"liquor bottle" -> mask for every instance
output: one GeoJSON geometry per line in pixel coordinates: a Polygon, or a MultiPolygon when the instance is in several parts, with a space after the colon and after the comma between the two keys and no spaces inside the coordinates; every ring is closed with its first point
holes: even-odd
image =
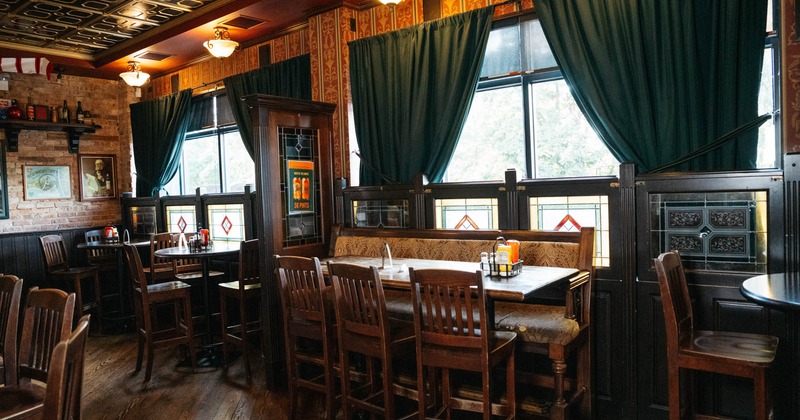
{"type": "Polygon", "coordinates": [[[33,121],[35,118],[35,113],[34,106],[32,103],[31,97],[29,95],[28,100],[26,106],[26,115],[28,120],[33,121]]]}
{"type": "Polygon", "coordinates": [[[69,111],[66,100],[65,99],[62,107],[61,110],[61,122],[64,123],[69,123],[70,115],[69,116],[69,111]]]}
{"type": "Polygon", "coordinates": [[[81,101],[77,101],[76,115],[76,123],[80,124],[84,124],[84,115],[82,107],[81,101]]]}
{"type": "Polygon", "coordinates": [[[59,119],[59,117],[60,111],[57,111],[55,107],[50,107],[50,121],[53,123],[57,123],[59,119]]]}

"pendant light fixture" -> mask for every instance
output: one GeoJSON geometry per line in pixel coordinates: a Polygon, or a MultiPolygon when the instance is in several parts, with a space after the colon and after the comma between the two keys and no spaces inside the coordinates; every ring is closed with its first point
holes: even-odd
{"type": "Polygon", "coordinates": [[[139,63],[135,61],[129,61],[126,72],[121,73],[120,76],[128,85],[134,87],[134,93],[137,98],[141,97],[141,86],[145,84],[149,79],[150,75],[141,71],[141,67],[139,63]]]}
{"type": "Polygon", "coordinates": [[[231,55],[239,45],[240,43],[230,40],[230,35],[226,27],[218,26],[214,28],[214,39],[203,42],[203,46],[207,48],[210,54],[218,58],[225,58],[231,55]]]}
{"type": "Polygon", "coordinates": [[[392,12],[394,11],[394,7],[402,1],[403,0],[380,0],[380,2],[387,6],[392,12]]]}

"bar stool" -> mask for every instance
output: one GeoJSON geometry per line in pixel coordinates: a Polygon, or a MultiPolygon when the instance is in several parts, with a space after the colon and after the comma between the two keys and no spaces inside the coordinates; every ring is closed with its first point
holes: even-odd
{"type": "MultiPolygon", "coordinates": [[[[681,369],[700,371],[748,378],[753,380],[754,386],[755,420],[765,420],[771,417],[772,405],[769,396],[769,384],[766,379],[767,371],[772,365],[779,339],[769,335],[715,331],[695,330],[693,324],[693,313],[684,271],[679,254],[674,251],[663,253],[654,260],[662,299],[666,330],[669,397],[669,419],[676,420],[695,415],[691,395],[687,406],[681,407],[680,373],[681,369]]],[[[708,415],[703,418],[714,418],[708,415]]]]}
{"type": "Polygon", "coordinates": [[[48,277],[61,281],[71,281],[72,283],[76,298],[76,303],[75,308],[79,317],[83,316],[84,311],[95,308],[100,322],[102,319],[102,298],[97,267],[70,267],[67,256],[67,252],[63,241],[63,237],[59,234],[40,236],[40,242],[45,261],[45,266],[48,277]],[[94,300],[86,304],[82,291],[81,281],[85,279],[91,279],[93,284],[94,294],[94,300]]]}
{"type": "Polygon", "coordinates": [[[17,380],[16,376],[17,366],[17,333],[19,317],[19,311],[23,281],[17,277],[12,275],[4,275],[0,274],[0,326],[5,326],[0,328],[0,358],[2,358],[2,364],[0,368],[1,373],[0,377],[5,385],[9,385],[16,384],[17,380]]]}
{"type": "Polygon", "coordinates": [[[242,348],[247,378],[251,379],[251,369],[248,354],[248,336],[261,333],[260,316],[260,296],[261,290],[258,239],[240,242],[238,280],[219,284],[221,320],[222,328],[223,360],[227,365],[229,345],[233,345],[242,348]],[[229,299],[234,299],[238,305],[239,313],[239,324],[229,325],[227,308],[229,299]],[[248,322],[248,302],[252,302],[259,310],[254,321],[248,322]]]}

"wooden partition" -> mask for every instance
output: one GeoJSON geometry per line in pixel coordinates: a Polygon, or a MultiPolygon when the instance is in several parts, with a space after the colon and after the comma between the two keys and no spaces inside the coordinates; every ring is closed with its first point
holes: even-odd
{"type": "Polygon", "coordinates": [[[249,107],[253,125],[256,174],[256,208],[255,215],[261,259],[263,348],[266,357],[267,383],[272,388],[285,387],[285,369],[279,294],[274,271],[274,255],[326,256],[333,219],[334,204],[331,149],[333,104],[298,100],[264,95],[253,95],[243,98],[249,107]]]}

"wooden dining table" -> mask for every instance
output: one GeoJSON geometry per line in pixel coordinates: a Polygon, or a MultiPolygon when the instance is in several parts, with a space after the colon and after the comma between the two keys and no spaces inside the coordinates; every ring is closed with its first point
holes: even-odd
{"type": "MultiPolygon", "coordinates": [[[[484,287],[486,294],[487,314],[490,318],[490,325],[494,325],[494,300],[501,300],[523,302],[546,289],[563,285],[579,274],[579,270],[572,268],[533,266],[523,266],[518,275],[506,277],[484,275],[484,287]]],[[[411,286],[408,268],[421,269],[433,268],[458,270],[475,272],[480,269],[480,264],[476,262],[451,261],[419,259],[395,258],[391,267],[382,267],[382,259],[378,257],[348,256],[339,256],[321,260],[323,275],[328,276],[327,262],[344,263],[378,267],[379,274],[383,288],[410,290],[411,286]]]]}

